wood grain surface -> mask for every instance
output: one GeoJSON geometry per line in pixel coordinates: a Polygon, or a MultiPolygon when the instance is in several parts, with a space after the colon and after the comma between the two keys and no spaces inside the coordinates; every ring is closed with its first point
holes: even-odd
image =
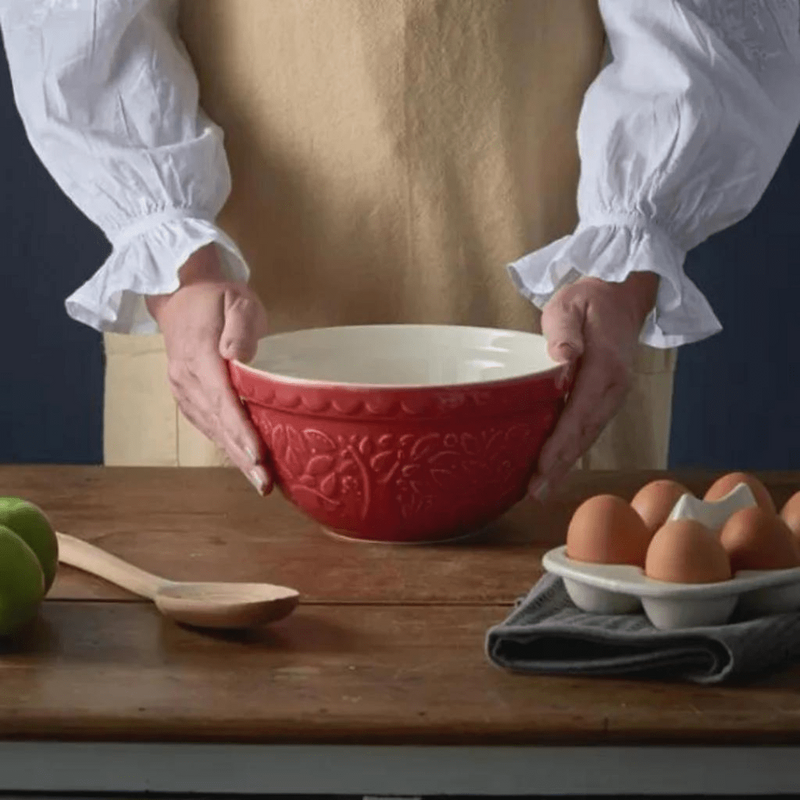
{"type": "Polygon", "coordinates": [[[488,664],[483,655],[484,631],[503,616],[497,607],[425,605],[391,606],[302,606],[294,616],[270,628],[245,635],[209,635],[182,628],[160,618],[151,607],[132,603],[57,601],[47,604],[35,626],[5,648],[0,708],[3,737],[70,740],[245,741],[266,743],[451,744],[490,744],[800,743],[800,669],[748,688],[710,688],[655,682],[510,675],[488,664]]]}
{"type": "MultiPolygon", "coordinates": [[[[181,469],[73,467],[0,467],[0,494],[23,496],[42,506],[61,531],[84,538],[145,569],[172,579],[264,581],[298,588],[307,603],[493,603],[506,605],[525,592],[541,573],[541,554],[564,541],[569,518],[581,501],[594,494],[611,491],[629,500],[641,486],[661,473],[574,473],[563,491],[543,508],[526,500],[476,537],[452,544],[433,546],[396,546],[355,543],[329,537],[276,493],[261,499],[246,480],[232,469],[181,469]]],[[[61,571],[50,596],[55,599],[123,599],[129,594],[66,568],[61,571]]],[[[800,474],[778,473],[763,476],[779,505],[800,487],[800,474]]],[[[677,476],[690,490],[703,493],[716,476],[684,474],[677,476]]]]}
{"type": "MultiPolygon", "coordinates": [[[[268,581],[296,587],[304,598],[295,615],[271,628],[245,635],[214,635],[185,629],[162,619],[150,605],[73,569],[63,568],[36,624],[1,646],[0,737],[103,740],[478,744],[599,743],[800,744],[800,667],[744,687],[704,687],[659,682],[519,676],[501,671],[488,663],[483,650],[486,629],[505,618],[514,600],[529,589],[540,574],[542,552],[563,541],[570,514],[589,495],[609,491],[627,498],[658,473],[612,474],[574,473],[563,493],[543,510],[525,502],[480,535],[458,544],[434,547],[398,547],[356,544],[330,539],[277,495],[264,500],[233,470],[57,467],[0,467],[0,494],[23,496],[41,505],[61,530],[91,541],[147,569],[177,579],[268,581]]],[[[779,504],[800,487],[800,474],[778,473],[762,476],[779,504]]],[[[674,475],[700,494],[716,475],[674,475]]]]}

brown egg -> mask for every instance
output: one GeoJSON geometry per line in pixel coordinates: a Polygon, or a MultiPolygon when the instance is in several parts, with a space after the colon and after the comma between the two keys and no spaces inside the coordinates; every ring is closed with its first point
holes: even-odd
{"type": "Polygon", "coordinates": [[[582,562],[635,565],[643,568],[650,535],[641,518],[622,498],[612,495],[599,495],[586,500],[574,513],[568,529],[566,553],[569,557],[582,562]]]}
{"type": "Polygon", "coordinates": [[[668,522],[655,533],[647,552],[645,570],[647,576],[656,580],[679,583],[711,583],[723,581],[731,578],[731,565],[727,554],[714,532],[694,520],[677,520],[668,522]]]}
{"type": "Polygon", "coordinates": [[[792,496],[786,503],[781,510],[780,515],[783,520],[800,543],[800,491],[792,496]]]}
{"type": "Polygon", "coordinates": [[[753,476],[742,472],[733,472],[720,477],[709,489],[703,499],[707,501],[716,501],[725,496],[740,483],[746,483],[752,491],[757,504],[766,511],[776,513],[776,508],[773,500],[763,483],[753,476]]]}
{"type": "Polygon", "coordinates": [[[631,506],[640,516],[651,533],[655,533],[667,520],[675,505],[682,495],[690,492],[683,485],[671,480],[663,479],[650,482],[640,489],[631,502],[631,506]]]}
{"type": "Polygon", "coordinates": [[[762,570],[791,568],[800,565],[800,555],[792,533],[784,521],[774,513],[770,513],[759,507],[749,507],[736,512],[729,517],[720,533],[720,542],[728,553],[733,571],[744,570],[762,570]]]}

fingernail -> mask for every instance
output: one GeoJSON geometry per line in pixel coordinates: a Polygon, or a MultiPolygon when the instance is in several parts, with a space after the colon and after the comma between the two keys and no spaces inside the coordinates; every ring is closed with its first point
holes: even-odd
{"type": "Polygon", "coordinates": [[[258,458],[254,450],[250,446],[246,446],[245,451],[249,458],[254,465],[258,463],[258,458]]]}
{"type": "Polygon", "coordinates": [[[247,477],[262,497],[266,494],[267,486],[267,482],[258,469],[254,469],[249,472],[247,477]]]}
{"type": "Polygon", "coordinates": [[[537,501],[541,503],[545,502],[550,493],[549,486],[549,482],[545,479],[538,479],[531,484],[530,491],[531,496],[537,501]]]}

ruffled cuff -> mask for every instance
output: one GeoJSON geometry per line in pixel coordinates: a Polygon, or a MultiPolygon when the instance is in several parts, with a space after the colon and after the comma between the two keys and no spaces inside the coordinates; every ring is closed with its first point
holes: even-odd
{"type": "Polygon", "coordinates": [[[683,267],[686,252],[660,227],[635,215],[595,220],[593,225],[582,221],[573,233],[508,265],[510,275],[520,293],[541,309],[557,290],[584,276],[594,277],[610,282],[622,282],[633,272],[653,272],[660,276],[656,305],[644,324],[640,338],[642,343],[659,348],[669,348],[698,341],[719,332],[722,327],[705,297],[684,272],[683,267]]]}
{"type": "Polygon", "coordinates": [[[147,217],[110,237],[114,250],[98,272],[65,301],[67,313],[74,319],[101,331],[120,333],[145,334],[157,332],[157,325],[144,304],[145,295],[173,293],[179,286],[178,271],[191,254],[207,244],[216,243],[220,253],[220,262],[227,280],[246,281],[249,277],[249,270],[243,256],[233,240],[212,222],[180,212],[167,212],[147,217]]]}

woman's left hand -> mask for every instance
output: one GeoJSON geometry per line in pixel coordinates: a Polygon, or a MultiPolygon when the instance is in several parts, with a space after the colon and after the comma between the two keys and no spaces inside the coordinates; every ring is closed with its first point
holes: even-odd
{"type": "Polygon", "coordinates": [[[537,500],[544,501],[548,495],[563,479],[574,464],[591,446],[620,407],[630,387],[635,353],[643,324],[655,302],[659,278],[655,273],[633,273],[622,283],[610,283],[594,278],[583,278],[557,292],[543,308],[542,329],[548,343],[548,352],[553,359],[570,364],[563,384],[573,383],[566,406],[552,434],[541,451],[536,475],[531,484],[530,492],[537,500]]]}

